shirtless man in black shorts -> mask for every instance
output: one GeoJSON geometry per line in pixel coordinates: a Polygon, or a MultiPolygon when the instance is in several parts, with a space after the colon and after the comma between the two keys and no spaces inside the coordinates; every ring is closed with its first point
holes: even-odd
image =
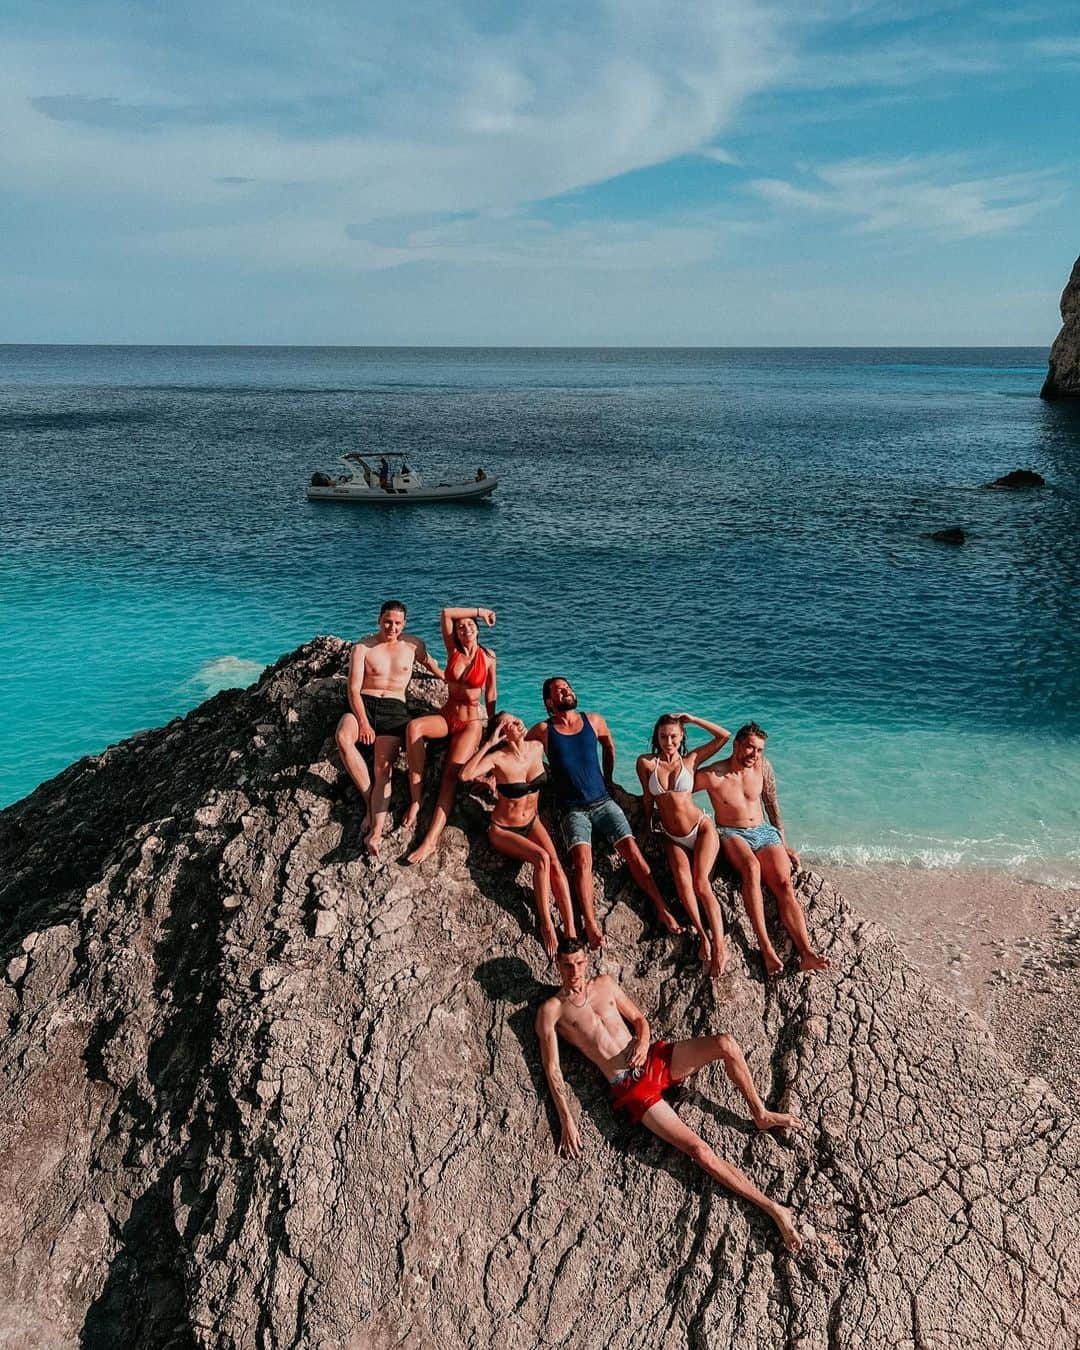
{"type": "Polygon", "coordinates": [[[372,856],[379,852],[389,806],[391,772],[410,718],[404,699],[416,660],[441,679],[444,673],[421,639],[405,633],[406,607],[400,601],[389,600],[381,607],[378,633],[360,639],[353,648],[348,679],[348,698],[351,711],[344,713],[336,730],[336,741],[346,769],[364,800],[367,816],[365,844],[372,856]],[[373,747],[373,777],[360,747],[373,747]]]}

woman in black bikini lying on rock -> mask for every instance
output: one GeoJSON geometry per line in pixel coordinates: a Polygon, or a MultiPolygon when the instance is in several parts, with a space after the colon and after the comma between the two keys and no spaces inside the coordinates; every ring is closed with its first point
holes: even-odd
{"type": "Polygon", "coordinates": [[[566,936],[576,936],[568,881],[550,837],[538,814],[539,792],[547,780],[540,743],[525,741],[527,729],[520,719],[504,713],[498,719],[491,740],[468,760],[460,771],[460,781],[467,782],[493,775],[498,796],[488,831],[489,841],[498,852],[532,865],[534,892],[539,915],[541,940],[548,957],[554,958],[558,939],[551,919],[551,896],[553,891],[566,936]]]}

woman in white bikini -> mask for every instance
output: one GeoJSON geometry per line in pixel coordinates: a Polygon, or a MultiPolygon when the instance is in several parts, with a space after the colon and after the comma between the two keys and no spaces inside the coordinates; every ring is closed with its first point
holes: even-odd
{"type": "Polygon", "coordinates": [[[711,886],[710,874],[719,852],[719,838],[715,823],[693,799],[694,772],[731,739],[729,730],[686,713],[661,715],[652,734],[653,754],[638,757],[637,772],[643,788],[646,826],[652,829],[654,808],[664,837],[666,853],[678,896],[700,939],[699,957],[708,963],[710,976],[717,977],[725,971],[728,957],[721,914],[711,886]],[[709,733],[710,739],[698,748],[687,751],[685,725],[696,725],[709,733]]]}
{"type": "Polygon", "coordinates": [[[554,845],[538,813],[540,791],[547,781],[541,744],[525,740],[527,729],[521,720],[509,714],[501,714],[489,743],[477,751],[461,769],[460,780],[466,783],[492,774],[498,799],[491,817],[488,838],[494,849],[516,860],[530,862],[542,944],[549,958],[554,958],[558,940],[551,916],[551,899],[553,891],[566,937],[576,936],[569,885],[554,845]]]}

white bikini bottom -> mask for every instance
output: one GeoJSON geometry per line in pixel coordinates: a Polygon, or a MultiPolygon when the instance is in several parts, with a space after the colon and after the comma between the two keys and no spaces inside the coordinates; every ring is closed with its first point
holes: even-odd
{"type": "Polygon", "coordinates": [[[701,824],[705,817],[705,813],[703,811],[699,820],[688,834],[681,836],[674,835],[661,827],[666,837],[672,842],[680,846],[692,855],[701,824]]]}

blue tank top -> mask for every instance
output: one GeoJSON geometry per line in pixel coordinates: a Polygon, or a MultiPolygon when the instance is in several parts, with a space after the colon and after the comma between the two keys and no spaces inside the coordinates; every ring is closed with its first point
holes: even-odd
{"type": "Polygon", "coordinates": [[[548,718],[547,754],[552,773],[557,800],[561,806],[578,807],[591,805],[609,797],[597,758],[598,738],[588,718],[582,713],[582,727],[579,732],[566,734],[558,732],[548,718]]]}

